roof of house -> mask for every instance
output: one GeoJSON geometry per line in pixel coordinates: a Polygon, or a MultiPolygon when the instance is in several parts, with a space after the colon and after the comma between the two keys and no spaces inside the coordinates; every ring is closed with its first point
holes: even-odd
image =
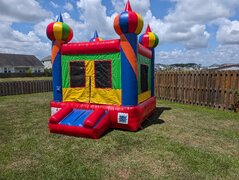
{"type": "Polygon", "coordinates": [[[0,53],[0,67],[9,66],[30,67],[44,67],[40,60],[33,55],[29,55],[11,54],[0,53]]]}
{"type": "Polygon", "coordinates": [[[50,55],[46,57],[45,57],[41,60],[42,62],[47,61],[51,61],[51,55],[50,55]]]}
{"type": "Polygon", "coordinates": [[[223,64],[216,66],[212,68],[211,66],[210,70],[228,70],[226,69],[231,70],[237,70],[239,68],[239,64],[223,64]]]}

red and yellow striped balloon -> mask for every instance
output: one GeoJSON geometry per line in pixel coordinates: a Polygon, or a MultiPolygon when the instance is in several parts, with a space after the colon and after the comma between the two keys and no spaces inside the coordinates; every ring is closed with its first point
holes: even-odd
{"type": "Polygon", "coordinates": [[[65,24],[67,23],[61,22],[54,22],[50,23],[47,27],[46,32],[49,39],[53,41],[63,41],[67,43],[68,42],[72,39],[73,35],[73,32],[69,25],[65,24]]]}
{"type": "Polygon", "coordinates": [[[145,34],[141,35],[139,39],[139,43],[148,48],[154,48],[158,45],[159,41],[158,37],[155,33],[151,32],[150,26],[148,26],[145,34]]]}

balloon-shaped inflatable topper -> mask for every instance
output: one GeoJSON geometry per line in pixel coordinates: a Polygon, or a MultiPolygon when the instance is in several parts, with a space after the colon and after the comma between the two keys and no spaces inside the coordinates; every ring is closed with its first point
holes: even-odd
{"type": "Polygon", "coordinates": [[[143,45],[145,47],[150,48],[154,48],[158,45],[159,41],[158,37],[155,33],[151,32],[151,29],[149,25],[148,26],[145,34],[141,35],[139,39],[139,43],[143,45]]]}
{"type": "Polygon", "coordinates": [[[61,15],[60,15],[57,21],[58,22],[53,22],[48,25],[46,31],[48,38],[52,41],[62,41],[66,43],[70,41],[71,40],[73,36],[73,32],[70,26],[63,22],[61,15]]]}
{"type": "Polygon", "coordinates": [[[103,41],[103,39],[99,37],[97,31],[95,31],[94,37],[90,39],[90,42],[96,42],[103,41]]]}
{"type": "Polygon", "coordinates": [[[134,33],[138,35],[142,30],[144,22],[143,21],[142,16],[137,13],[132,11],[132,9],[129,1],[128,1],[125,8],[125,11],[118,15],[116,17],[114,20],[114,28],[117,34],[120,35],[124,34],[125,33],[134,33]]]}

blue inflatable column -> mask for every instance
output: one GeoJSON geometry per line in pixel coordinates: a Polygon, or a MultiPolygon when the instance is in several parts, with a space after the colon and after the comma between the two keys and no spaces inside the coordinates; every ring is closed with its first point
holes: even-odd
{"type": "Polygon", "coordinates": [[[134,106],[138,105],[138,65],[137,61],[138,47],[138,42],[137,35],[133,33],[129,33],[121,35],[121,71],[122,91],[122,105],[125,106],[134,106]]]}
{"type": "Polygon", "coordinates": [[[152,51],[151,66],[151,97],[153,97],[155,93],[154,94],[155,88],[154,90],[155,86],[155,74],[154,76],[155,70],[154,71],[155,65],[155,52],[154,48],[151,49],[152,51]]]}
{"type": "Polygon", "coordinates": [[[138,62],[137,58],[138,54],[138,39],[137,35],[142,31],[143,25],[143,20],[141,16],[137,13],[133,11],[132,10],[131,6],[129,1],[128,0],[125,7],[125,11],[116,16],[115,20],[114,21],[114,28],[117,34],[120,35],[121,57],[121,71],[122,93],[122,105],[125,106],[134,106],[138,105],[138,62]]]}
{"type": "Polygon", "coordinates": [[[61,42],[55,41],[54,43],[53,41],[52,52],[52,57],[57,51],[57,53],[53,61],[52,67],[52,71],[53,87],[53,100],[56,102],[61,102],[62,100],[62,76],[61,59],[61,51],[60,53],[61,46],[61,42]]]}

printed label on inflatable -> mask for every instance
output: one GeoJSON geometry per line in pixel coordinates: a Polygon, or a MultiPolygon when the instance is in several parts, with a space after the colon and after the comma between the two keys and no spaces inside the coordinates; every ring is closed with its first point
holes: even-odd
{"type": "Polygon", "coordinates": [[[60,108],[51,107],[51,117],[53,115],[60,110],[62,109],[60,108]]]}
{"type": "Polygon", "coordinates": [[[128,124],[128,113],[118,113],[118,123],[121,124],[128,124]]]}

